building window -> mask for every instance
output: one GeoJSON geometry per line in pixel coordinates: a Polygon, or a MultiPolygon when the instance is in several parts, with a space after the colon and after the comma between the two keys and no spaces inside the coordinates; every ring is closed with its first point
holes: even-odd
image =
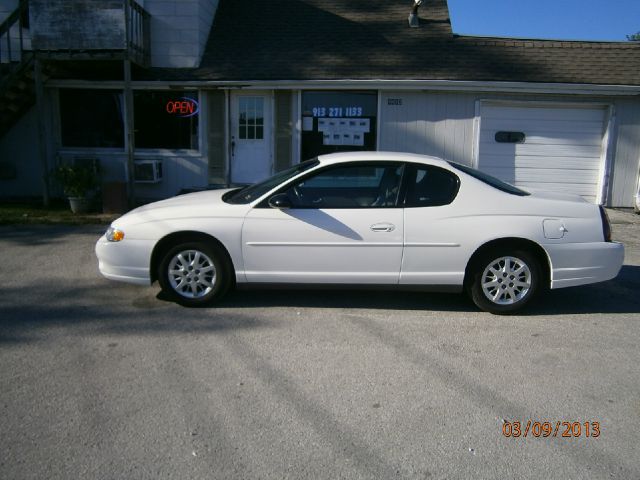
{"type": "Polygon", "coordinates": [[[61,133],[62,146],[69,147],[120,148],[124,148],[124,131],[122,95],[120,91],[71,89],[61,89],[59,93],[61,133]]]}
{"type": "Polygon", "coordinates": [[[135,144],[136,148],[163,149],[198,149],[198,127],[200,110],[197,92],[155,91],[134,91],[135,144]]]}
{"type": "Polygon", "coordinates": [[[314,157],[318,155],[342,151],[376,150],[377,92],[355,92],[309,91],[302,93],[302,140],[301,151],[303,159],[314,157]]]}
{"type": "Polygon", "coordinates": [[[239,139],[260,140],[264,139],[264,97],[252,96],[241,96],[239,99],[239,139]]]}

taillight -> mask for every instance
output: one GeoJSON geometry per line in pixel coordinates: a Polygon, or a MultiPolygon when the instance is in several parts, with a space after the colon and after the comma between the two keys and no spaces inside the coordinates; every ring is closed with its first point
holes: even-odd
{"type": "Polygon", "coordinates": [[[607,214],[603,206],[599,206],[600,214],[602,222],[602,226],[604,239],[605,242],[611,242],[612,240],[611,227],[609,219],[607,214]]]}

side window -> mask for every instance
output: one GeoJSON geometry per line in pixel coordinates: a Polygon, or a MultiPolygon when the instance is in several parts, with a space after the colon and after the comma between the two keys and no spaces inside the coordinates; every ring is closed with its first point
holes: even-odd
{"type": "Polygon", "coordinates": [[[395,164],[357,164],[330,168],[300,182],[286,191],[293,204],[294,208],[386,208],[395,207],[397,203],[403,169],[403,165],[395,164]]]}
{"type": "Polygon", "coordinates": [[[104,90],[60,89],[59,95],[60,109],[61,138],[63,147],[114,148],[122,149],[124,145],[124,126],[122,112],[122,95],[121,91],[104,90]]]}
{"type": "Polygon", "coordinates": [[[441,168],[428,166],[419,166],[417,165],[412,168],[415,175],[411,175],[409,179],[407,191],[406,202],[406,207],[416,207],[439,206],[450,204],[455,198],[458,192],[459,186],[459,178],[451,172],[441,168]]]}

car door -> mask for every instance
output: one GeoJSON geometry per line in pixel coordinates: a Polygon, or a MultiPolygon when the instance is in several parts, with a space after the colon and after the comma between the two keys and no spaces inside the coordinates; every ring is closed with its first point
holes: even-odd
{"type": "Polygon", "coordinates": [[[266,200],[251,210],[245,218],[242,235],[245,274],[248,282],[397,284],[402,258],[404,224],[402,208],[397,206],[404,165],[398,162],[356,162],[330,166],[313,173],[278,192],[287,196],[291,208],[271,208],[266,200]]]}

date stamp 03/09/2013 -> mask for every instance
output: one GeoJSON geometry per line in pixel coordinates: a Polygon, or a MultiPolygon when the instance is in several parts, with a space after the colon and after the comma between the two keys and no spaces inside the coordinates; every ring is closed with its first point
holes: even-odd
{"type": "Polygon", "coordinates": [[[575,422],[563,421],[538,421],[530,419],[526,421],[503,421],[502,430],[503,437],[512,438],[526,438],[530,437],[539,438],[546,438],[550,437],[557,438],[598,438],[601,434],[601,429],[600,422],[594,421],[575,422]]]}

